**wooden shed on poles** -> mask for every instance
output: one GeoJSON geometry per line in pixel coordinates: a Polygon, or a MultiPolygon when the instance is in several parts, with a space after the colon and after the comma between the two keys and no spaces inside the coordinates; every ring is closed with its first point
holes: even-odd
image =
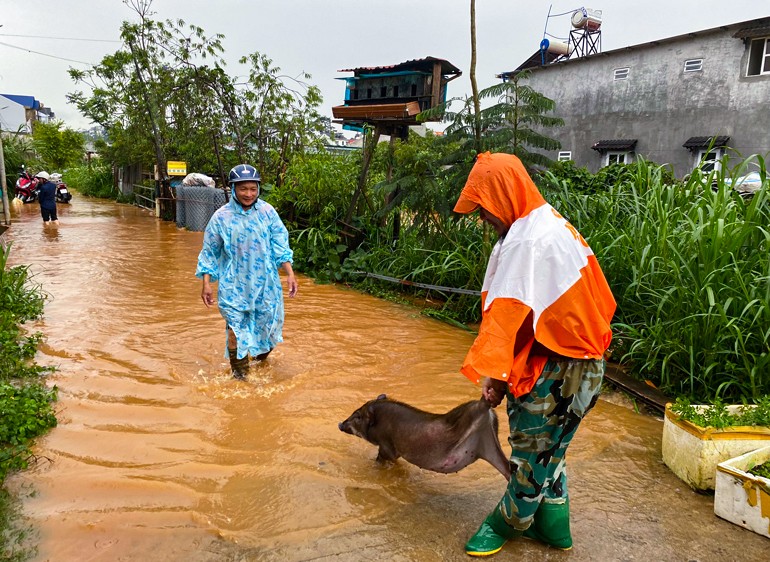
{"type": "Polygon", "coordinates": [[[447,60],[431,57],[427,57],[386,66],[343,69],[338,72],[352,72],[354,76],[341,78],[346,84],[344,105],[332,107],[333,117],[345,128],[351,130],[361,130],[365,125],[369,125],[385,134],[406,138],[409,126],[418,124],[417,116],[420,112],[436,107],[445,102],[448,82],[460,76],[462,72],[447,60]]]}
{"type": "Polygon", "coordinates": [[[419,113],[439,106],[446,101],[448,83],[463,74],[458,68],[446,60],[433,57],[428,57],[385,66],[344,69],[338,72],[352,72],[353,76],[342,78],[346,84],[344,105],[334,106],[332,110],[334,120],[348,130],[364,131],[368,127],[373,129],[373,139],[364,149],[361,176],[344,221],[342,234],[350,244],[354,235],[350,231],[352,218],[361,195],[365,195],[364,191],[370,160],[381,134],[390,135],[392,145],[395,138],[407,139],[409,127],[419,123],[417,117],[419,113]]]}

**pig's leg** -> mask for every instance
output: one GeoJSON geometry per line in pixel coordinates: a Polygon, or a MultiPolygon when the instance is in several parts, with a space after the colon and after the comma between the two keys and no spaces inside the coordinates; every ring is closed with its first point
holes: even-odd
{"type": "Polygon", "coordinates": [[[491,416],[495,416],[494,419],[490,417],[490,423],[481,429],[479,436],[478,447],[478,456],[488,462],[494,467],[509,481],[511,477],[511,468],[507,457],[504,453],[500,444],[497,432],[497,419],[493,411],[489,411],[491,416]]]}
{"type": "Polygon", "coordinates": [[[378,463],[392,462],[398,459],[400,455],[396,451],[392,444],[386,442],[384,443],[380,443],[379,448],[378,455],[376,459],[378,463]]]}

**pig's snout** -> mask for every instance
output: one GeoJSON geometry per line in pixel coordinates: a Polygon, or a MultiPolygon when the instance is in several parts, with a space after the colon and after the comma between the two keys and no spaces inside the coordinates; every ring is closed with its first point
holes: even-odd
{"type": "Polygon", "coordinates": [[[352,434],[349,423],[346,421],[342,422],[341,421],[338,425],[339,430],[346,433],[351,434],[352,434]]]}

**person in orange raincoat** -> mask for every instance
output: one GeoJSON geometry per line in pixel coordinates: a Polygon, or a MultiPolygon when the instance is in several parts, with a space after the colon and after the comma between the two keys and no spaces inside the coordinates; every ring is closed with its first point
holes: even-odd
{"type": "Polygon", "coordinates": [[[580,422],[596,402],[604,374],[604,355],[611,341],[610,325],[616,303],[592,250],[577,230],[545,201],[516,155],[486,153],[479,155],[453,211],[465,214],[478,210],[482,220],[492,225],[500,237],[490,256],[482,289],[482,320],[478,334],[460,370],[471,381],[482,384],[482,396],[496,408],[506,396],[510,430],[512,476],[502,499],[464,546],[468,555],[483,556],[498,552],[508,540],[522,535],[561,549],[571,549],[565,452],[580,422]]]}

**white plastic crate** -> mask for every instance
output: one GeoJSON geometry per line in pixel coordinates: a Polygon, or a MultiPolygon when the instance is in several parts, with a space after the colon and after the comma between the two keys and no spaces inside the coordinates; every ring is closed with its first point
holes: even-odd
{"type": "Polygon", "coordinates": [[[770,461],[770,445],[720,463],[717,467],[714,506],[715,514],[720,517],[764,536],[770,538],[770,480],[747,472],[754,467],[770,461]]]}

